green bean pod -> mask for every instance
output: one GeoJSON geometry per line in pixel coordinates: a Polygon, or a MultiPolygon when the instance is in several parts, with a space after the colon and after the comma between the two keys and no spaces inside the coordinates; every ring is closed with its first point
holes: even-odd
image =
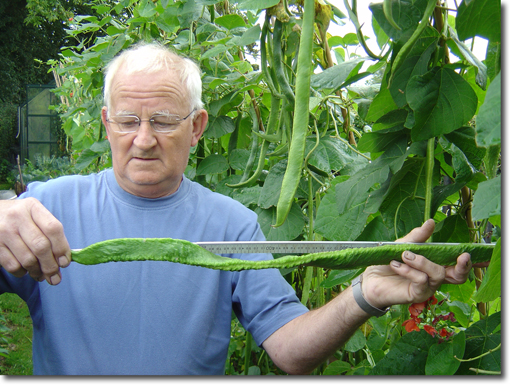
{"type": "Polygon", "coordinates": [[[112,262],[149,261],[165,261],[219,270],[233,271],[266,269],[271,268],[291,268],[302,265],[316,266],[328,269],[350,269],[361,268],[373,265],[387,265],[393,260],[401,260],[401,253],[407,250],[424,256],[435,263],[446,266],[454,265],[458,256],[465,252],[469,252],[473,263],[490,261],[494,246],[490,244],[477,244],[469,243],[441,245],[417,244],[400,243],[375,247],[361,248],[350,248],[336,251],[313,253],[299,256],[291,255],[269,260],[252,261],[225,257],[217,255],[193,243],[184,240],[174,239],[152,238],[143,239],[139,238],[125,239],[121,238],[99,242],[77,251],[72,251],[72,260],[77,263],[85,265],[93,265],[112,262]]]}
{"type": "Polygon", "coordinates": [[[295,193],[299,184],[302,172],[306,142],[308,131],[309,110],[310,80],[312,65],[313,37],[315,9],[314,0],[304,0],[304,8],[302,30],[298,55],[298,61],[296,81],[296,94],[294,111],[293,128],[292,137],[287,166],[282,183],[282,187],[277,205],[277,215],[275,227],[281,226],[287,217],[293,202],[295,193]]]}

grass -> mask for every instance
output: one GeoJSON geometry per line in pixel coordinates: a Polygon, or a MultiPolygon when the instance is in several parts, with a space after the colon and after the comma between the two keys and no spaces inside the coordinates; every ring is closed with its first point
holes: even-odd
{"type": "Polygon", "coordinates": [[[4,334],[7,342],[0,342],[0,347],[9,351],[6,357],[0,356],[0,374],[5,375],[32,375],[33,371],[32,360],[32,321],[26,303],[15,294],[5,293],[0,296],[0,314],[4,317],[8,331],[4,334]]]}

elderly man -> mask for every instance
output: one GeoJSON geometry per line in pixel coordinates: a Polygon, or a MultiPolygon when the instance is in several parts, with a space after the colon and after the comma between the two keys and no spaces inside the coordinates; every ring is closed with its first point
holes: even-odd
{"type": "MultiPolygon", "coordinates": [[[[202,108],[200,71],[192,61],[178,56],[159,44],[140,44],[120,54],[107,66],[105,80],[105,106],[101,114],[112,150],[113,168],[87,176],[69,176],[30,185],[28,191],[17,200],[0,202],[0,292],[15,292],[28,303],[34,326],[33,349],[34,374],[222,374],[229,344],[232,311],[279,367],[290,373],[308,373],[344,343],[366,319],[393,304],[425,301],[444,282],[463,283],[471,267],[469,254],[460,255],[457,266],[446,269],[412,253],[406,253],[388,266],[367,268],[358,293],[350,287],[324,307],[310,312],[299,302],[292,289],[277,270],[226,272],[165,262],[130,262],[85,266],[70,263],[70,248],[81,248],[106,239],[138,237],[168,237],[193,241],[264,240],[255,214],[234,200],[212,192],[184,176],[190,148],[198,143],[207,123],[208,113],[202,108]]],[[[406,236],[407,241],[424,242],[433,231],[434,221],[429,221],[406,236]]],[[[272,256],[254,254],[234,257],[249,259],[268,259],[272,256]]]]}

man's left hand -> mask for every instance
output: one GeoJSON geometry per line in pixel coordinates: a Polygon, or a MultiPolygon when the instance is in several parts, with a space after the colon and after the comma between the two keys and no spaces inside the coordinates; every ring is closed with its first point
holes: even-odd
{"type": "MultiPolygon", "coordinates": [[[[362,288],[366,300],[375,307],[383,308],[396,304],[418,303],[424,301],[433,295],[442,283],[459,284],[465,283],[472,267],[470,254],[464,253],[457,258],[456,266],[445,267],[434,263],[420,255],[405,250],[401,257],[403,262],[393,261],[387,266],[369,266],[364,273],[362,288]]],[[[434,231],[435,223],[431,218],[420,227],[414,229],[407,235],[396,242],[418,243],[427,241],[434,231]]]]}

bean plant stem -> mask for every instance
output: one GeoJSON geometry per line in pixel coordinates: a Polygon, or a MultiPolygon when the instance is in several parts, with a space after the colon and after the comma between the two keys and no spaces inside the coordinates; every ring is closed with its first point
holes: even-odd
{"type": "Polygon", "coordinates": [[[435,139],[434,137],[428,140],[427,148],[426,153],[426,175],[425,200],[424,221],[430,220],[431,216],[432,190],[433,182],[434,159],[435,139]]]}

